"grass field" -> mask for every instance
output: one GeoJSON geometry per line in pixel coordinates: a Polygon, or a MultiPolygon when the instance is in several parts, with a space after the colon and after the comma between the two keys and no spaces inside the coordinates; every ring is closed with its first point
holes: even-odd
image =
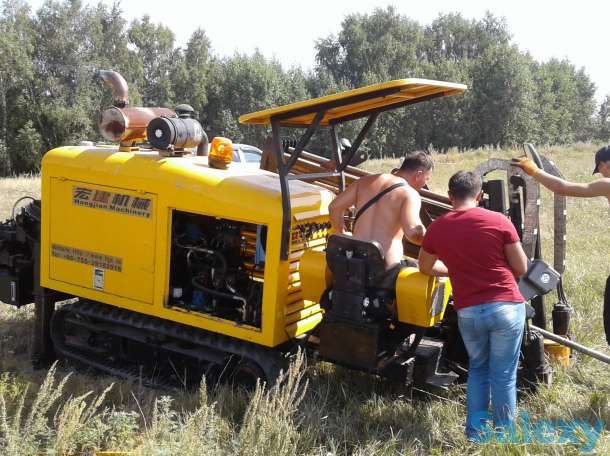
{"type": "MultiPolygon", "coordinates": [[[[299,364],[292,370],[281,388],[267,392],[259,390],[251,394],[224,386],[206,388],[205,383],[199,392],[178,391],[170,395],[111,378],[79,372],[69,373],[60,366],[47,372],[33,371],[29,363],[33,312],[29,307],[19,310],[0,306],[0,455],[73,454],[86,450],[128,450],[145,455],[206,455],[210,454],[273,455],[309,454],[314,455],[354,454],[361,455],[467,455],[579,454],[587,437],[581,434],[582,444],[470,444],[464,439],[465,395],[463,387],[455,387],[443,396],[408,398],[405,390],[385,383],[373,377],[325,364],[308,367],[299,364]]],[[[568,254],[565,278],[566,292],[574,310],[572,329],[575,339],[589,346],[610,354],[604,338],[601,315],[603,286],[610,271],[610,238],[608,201],[598,198],[589,200],[570,199],[568,205],[568,254]]],[[[610,454],[610,367],[579,355],[568,369],[555,368],[555,383],[549,388],[543,388],[536,394],[522,394],[519,406],[534,422],[542,419],[583,420],[591,424],[600,419],[604,424],[593,454],[610,454]]],[[[490,150],[435,155],[436,168],[431,188],[444,194],[448,177],[458,169],[472,169],[487,158],[517,155],[517,151],[490,150]]],[[[577,145],[569,148],[548,148],[540,151],[555,162],[569,179],[580,181],[591,180],[593,145],[577,145]]],[[[26,194],[37,196],[41,187],[37,177],[0,180],[0,218],[8,217],[14,200],[26,194]]],[[[546,252],[552,237],[549,212],[544,212],[542,232],[546,252]]],[[[367,169],[390,170],[398,161],[384,160],[367,163],[367,169]]],[[[542,203],[549,207],[550,196],[545,193],[542,203]]],[[[547,299],[549,313],[554,297],[547,299]]]]}

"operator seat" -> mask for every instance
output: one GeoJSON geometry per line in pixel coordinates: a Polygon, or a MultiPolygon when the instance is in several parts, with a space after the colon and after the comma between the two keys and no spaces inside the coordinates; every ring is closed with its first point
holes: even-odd
{"type": "Polygon", "coordinates": [[[334,279],[332,290],[333,313],[339,314],[360,321],[366,321],[376,317],[381,319],[383,312],[381,308],[381,301],[385,302],[394,299],[396,278],[400,270],[400,264],[387,271],[383,252],[380,244],[375,241],[363,241],[348,235],[337,234],[329,237],[326,249],[326,260],[334,279]]]}
{"type": "Polygon", "coordinates": [[[326,296],[324,319],[320,327],[320,353],[323,358],[354,367],[372,371],[379,371],[381,359],[390,359],[401,344],[413,331],[398,323],[396,318],[395,301],[395,289],[397,277],[402,267],[401,263],[387,270],[383,252],[378,242],[360,240],[348,235],[331,235],[327,240],[326,255],[327,264],[332,274],[333,282],[326,296]]]}

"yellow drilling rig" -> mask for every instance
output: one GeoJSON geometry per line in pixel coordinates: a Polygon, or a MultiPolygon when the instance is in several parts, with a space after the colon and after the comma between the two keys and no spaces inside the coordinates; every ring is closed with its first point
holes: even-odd
{"type": "MultiPolygon", "coordinates": [[[[378,117],[387,111],[464,92],[466,85],[421,79],[396,80],[244,115],[241,123],[271,126],[277,173],[231,164],[231,141],[216,137],[210,142],[188,104],[175,109],[130,107],[126,81],[115,71],[100,71],[98,76],[113,88],[114,103],[101,114],[100,133],[111,145],[66,146],[48,151],[42,160],[42,199],[16,203],[13,217],[0,225],[0,301],[17,306],[35,303],[33,359],[39,366],[57,357],[81,363],[107,373],[155,385],[169,381],[196,382],[204,375],[253,384],[258,378],[272,384],[298,346],[317,354],[317,358],[409,384],[443,388],[467,373],[467,360],[452,307],[450,282],[422,275],[415,266],[387,274],[379,244],[329,234],[328,206],[335,194],[364,173],[353,165],[365,158],[358,150],[378,117]],[[328,159],[304,151],[314,134],[326,134],[333,154],[332,171],[328,159]],[[339,125],[360,120],[361,129],[351,143],[338,136],[339,125]],[[297,140],[284,141],[284,131],[298,132],[297,140]]],[[[537,257],[538,187],[530,178],[501,161],[484,164],[478,171],[483,175],[501,168],[508,177],[485,182],[487,207],[506,213],[517,226],[530,257],[537,257]]],[[[524,339],[521,378],[532,381],[548,381],[549,374],[542,351],[542,339],[532,332],[524,339]]],[[[450,209],[446,197],[422,189],[422,218],[426,224],[450,209]]],[[[546,282],[529,277],[529,297],[535,299],[558,285],[559,275],[542,263],[537,272],[546,282]]],[[[563,271],[563,230],[559,214],[554,270],[563,271]]],[[[416,259],[417,246],[405,244],[406,255],[416,259]]],[[[544,322],[543,305],[534,303],[539,320],[544,322]]]]}

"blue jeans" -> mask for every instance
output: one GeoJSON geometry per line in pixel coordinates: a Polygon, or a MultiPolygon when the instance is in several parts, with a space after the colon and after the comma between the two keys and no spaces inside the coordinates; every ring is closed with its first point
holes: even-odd
{"type": "Polygon", "coordinates": [[[516,375],[525,320],[525,308],[524,303],[491,302],[458,310],[458,320],[459,328],[469,356],[469,367],[467,387],[467,408],[466,437],[474,439],[486,430],[489,403],[491,395],[492,413],[494,426],[502,428],[513,423],[516,413],[516,375]]]}

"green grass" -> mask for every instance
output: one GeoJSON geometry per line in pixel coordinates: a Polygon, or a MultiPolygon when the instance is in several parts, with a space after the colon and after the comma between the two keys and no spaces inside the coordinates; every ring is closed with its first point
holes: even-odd
{"type": "MultiPolygon", "coordinates": [[[[408,398],[405,390],[370,376],[325,364],[305,367],[300,359],[280,388],[270,391],[258,390],[251,394],[224,386],[209,388],[203,383],[199,392],[179,391],[169,395],[115,379],[79,372],[69,373],[59,366],[47,372],[33,371],[29,363],[29,356],[33,314],[30,308],[18,310],[0,305],[0,454],[72,454],[86,450],[127,450],[146,455],[201,455],[205,454],[282,455],[302,454],[317,455],[351,454],[364,455],[467,455],[579,454],[579,446],[475,444],[466,443],[462,433],[465,410],[464,387],[457,387],[441,397],[408,398]]],[[[575,310],[572,327],[575,339],[589,346],[610,354],[604,339],[601,316],[603,287],[610,270],[610,239],[608,203],[604,198],[587,200],[570,198],[568,205],[568,255],[565,278],[566,292],[575,310]]],[[[582,419],[591,422],[601,418],[606,424],[595,449],[595,454],[610,454],[610,375],[607,365],[579,355],[568,369],[555,368],[555,384],[520,399],[519,408],[528,412],[532,419],[582,419]]],[[[436,168],[431,188],[443,194],[449,176],[458,169],[471,169],[490,157],[510,157],[521,152],[489,149],[435,156],[436,168]]],[[[591,145],[576,145],[571,147],[542,149],[542,153],[556,162],[569,179],[584,181],[591,179],[592,158],[595,147],[591,145]]],[[[0,180],[0,218],[8,217],[14,200],[25,194],[39,195],[39,179],[33,177],[0,180]]],[[[549,212],[544,210],[542,230],[546,252],[552,237],[549,212]]],[[[398,161],[380,160],[366,164],[370,170],[390,170],[398,161]]],[[[542,203],[549,207],[550,197],[545,192],[542,203]]],[[[549,310],[555,297],[549,297],[547,305],[549,310]]]]}

